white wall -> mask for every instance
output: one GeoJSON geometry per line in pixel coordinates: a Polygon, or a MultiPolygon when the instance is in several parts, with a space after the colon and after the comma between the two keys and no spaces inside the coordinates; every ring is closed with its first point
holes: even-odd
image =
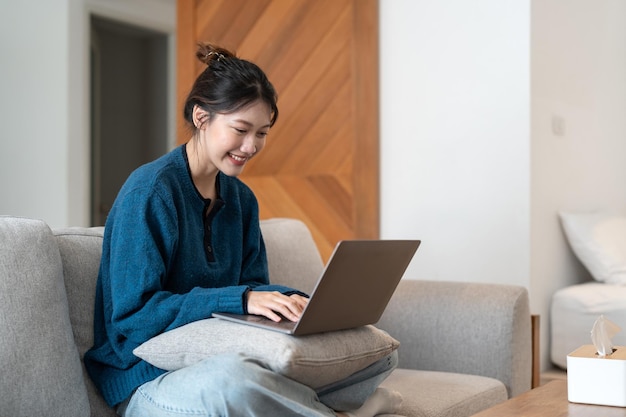
{"type": "Polygon", "coordinates": [[[508,283],[529,286],[530,159],[530,0],[495,0],[465,1],[394,0],[380,2],[381,61],[381,233],[383,238],[420,238],[423,242],[405,277],[422,279],[508,283]]]}
{"type": "Polygon", "coordinates": [[[625,208],[626,203],[626,3],[622,0],[535,0],[532,4],[532,103],[531,260],[531,291],[534,310],[542,315],[543,366],[548,364],[547,351],[549,347],[549,304],[552,295],[557,289],[589,279],[589,274],[574,257],[563,235],[557,216],[559,210],[588,210],[600,208],[625,208]],[[558,136],[552,129],[553,119],[563,121],[564,133],[558,136]]]}
{"type": "MultiPolygon", "coordinates": [[[[34,0],[26,1],[0,0],[0,92],[0,214],[16,215],[43,219],[53,227],[89,225],[89,182],[90,178],[89,109],[89,15],[93,13],[169,33],[175,32],[175,2],[171,0],[34,0]]],[[[172,83],[170,94],[175,90],[172,83]]]]}
{"type": "Polygon", "coordinates": [[[558,222],[557,211],[626,206],[626,3],[622,0],[555,0],[515,1],[482,0],[478,2],[411,0],[381,1],[381,236],[423,238],[423,245],[407,273],[407,278],[521,284],[530,290],[532,312],[541,315],[542,369],[549,368],[549,303],[556,289],[588,279],[588,274],[571,253],[558,222]],[[558,136],[552,129],[552,121],[561,122],[565,132],[558,136]]]}
{"type": "Polygon", "coordinates": [[[9,0],[0,0],[0,92],[0,213],[44,218],[55,224],[67,223],[70,210],[69,188],[68,151],[70,126],[69,79],[69,0],[39,1],[35,8],[31,2],[17,2],[9,0]]]}

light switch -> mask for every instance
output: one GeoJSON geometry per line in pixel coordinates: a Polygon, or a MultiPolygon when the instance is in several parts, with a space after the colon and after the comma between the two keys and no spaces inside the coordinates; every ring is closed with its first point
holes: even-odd
{"type": "Polygon", "coordinates": [[[552,133],[558,136],[564,136],[565,134],[565,119],[562,117],[557,115],[553,115],[552,118],[552,133]]]}

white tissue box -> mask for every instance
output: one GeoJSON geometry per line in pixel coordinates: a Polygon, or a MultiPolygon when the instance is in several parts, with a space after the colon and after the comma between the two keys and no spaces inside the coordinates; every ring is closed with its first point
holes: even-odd
{"type": "Polygon", "coordinates": [[[614,346],[614,351],[611,355],[604,357],[597,356],[595,345],[584,345],[567,356],[567,368],[568,398],[569,402],[622,407],[626,407],[626,346],[614,346]]]}

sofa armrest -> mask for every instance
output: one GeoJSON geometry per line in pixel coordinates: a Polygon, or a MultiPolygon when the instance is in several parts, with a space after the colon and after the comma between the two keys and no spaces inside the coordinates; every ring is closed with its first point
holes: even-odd
{"type": "Polygon", "coordinates": [[[401,368],[460,373],[493,377],[503,382],[511,398],[531,388],[532,353],[531,319],[527,289],[519,286],[491,284],[402,280],[377,326],[400,341],[399,355],[401,368]]]}

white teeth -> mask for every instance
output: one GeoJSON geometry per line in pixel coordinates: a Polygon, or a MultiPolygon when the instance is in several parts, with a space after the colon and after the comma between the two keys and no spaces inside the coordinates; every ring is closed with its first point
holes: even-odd
{"type": "Polygon", "coordinates": [[[229,155],[234,159],[238,161],[245,161],[247,158],[232,154],[229,155]]]}

